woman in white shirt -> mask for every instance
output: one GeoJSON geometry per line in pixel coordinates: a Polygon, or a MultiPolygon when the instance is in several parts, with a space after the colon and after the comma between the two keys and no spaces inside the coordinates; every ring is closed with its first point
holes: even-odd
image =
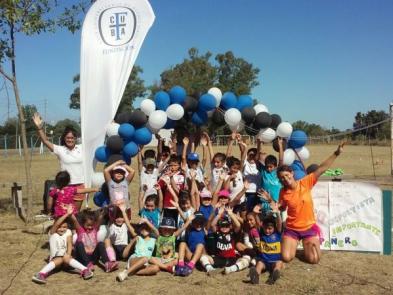
{"type": "MultiPolygon", "coordinates": [[[[33,121],[37,128],[38,134],[41,140],[50,151],[57,155],[62,170],[67,171],[70,175],[71,179],[70,184],[78,188],[84,188],[84,180],[82,160],[82,147],[80,144],[76,144],[77,137],[77,133],[75,129],[67,126],[63,132],[60,140],[61,144],[60,145],[56,145],[49,141],[43,129],[44,123],[39,113],[35,113],[33,116],[33,121]]],[[[79,211],[81,207],[82,203],[85,198],[85,194],[77,194],[74,198],[75,204],[79,211]]]]}

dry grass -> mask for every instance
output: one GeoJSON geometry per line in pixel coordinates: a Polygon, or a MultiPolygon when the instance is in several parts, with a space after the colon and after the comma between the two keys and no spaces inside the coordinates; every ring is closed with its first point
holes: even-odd
{"type": "MultiPolygon", "coordinates": [[[[100,270],[96,270],[94,279],[83,282],[77,275],[61,272],[50,277],[46,286],[39,286],[31,282],[31,275],[39,270],[48,254],[45,244],[47,240],[46,235],[34,235],[23,232],[27,229],[20,220],[14,217],[13,213],[7,210],[10,196],[10,186],[12,182],[25,183],[24,164],[18,156],[11,156],[7,158],[1,157],[0,171],[0,245],[2,252],[0,263],[0,289],[2,293],[22,265],[27,262],[14,280],[7,294],[72,294],[76,293],[83,294],[105,292],[124,294],[134,292],[138,294],[171,294],[177,292],[181,285],[181,291],[188,294],[252,294],[256,293],[283,294],[347,294],[353,292],[360,294],[393,294],[393,284],[389,276],[393,273],[393,257],[374,254],[341,252],[324,252],[320,265],[313,266],[303,263],[297,259],[286,267],[281,280],[274,286],[268,286],[262,283],[258,286],[252,286],[243,282],[246,278],[246,271],[225,277],[220,275],[212,278],[206,277],[204,273],[197,271],[187,279],[172,277],[163,272],[154,277],[133,277],[121,284],[115,282],[115,273],[107,274],[100,270]]],[[[358,146],[346,146],[344,153],[335,163],[333,168],[339,167],[354,178],[376,181],[382,188],[393,189],[393,182],[390,173],[390,147],[373,147],[374,163],[376,179],[373,175],[370,147],[358,146]]],[[[48,154],[43,156],[34,155],[31,164],[34,186],[34,212],[39,214],[42,204],[43,182],[47,179],[53,179],[59,168],[56,158],[48,154]]],[[[312,160],[308,164],[320,162],[336,148],[332,146],[317,146],[309,146],[312,160]]],[[[131,186],[132,208],[136,208],[135,198],[138,185],[136,180],[131,186]]],[[[215,150],[224,150],[223,146],[215,150]]],[[[236,156],[238,148],[234,148],[236,156]]],[[[267,147],[266,152],[272,152],[267,147]]]]}

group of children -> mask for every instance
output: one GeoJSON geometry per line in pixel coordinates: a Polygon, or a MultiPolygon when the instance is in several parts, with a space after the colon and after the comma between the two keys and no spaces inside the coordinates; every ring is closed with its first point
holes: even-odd
{"type": "Polygon", "coordinates": [[[56,175],[56,188],[51,190],[49,200],[55,219],[49,238],[50,250],[49,262],[33,278],[34,282],[45,283],[47,275],[56,268],[68,266],[79,271],[84,280],[93,277],[94,265],[100,265],[107,272],[118,270],[120,260],[127,261],[127,267],[116,275],[119,283],[134,275],[154,275],[161,271],[180,276],[189,276],[197,265],[211,276],[219,271],[226,275],[249,268],[249,277],[252,284],[258,284],[261,272],[268,270],[270,274],[267,283],[272,284],[279,278],[282,267],[280,242],[283,222],[277,203],[281,186],[275,170],[282,160],[282,140],[279,139],[279,159],[262,151],[262,143],[258,140],[257,147],[248,149],[240,134],[232,133],[226,153],[214,153],[208,133],[202,133],[199,143],[202,148],[202,161],[196,151],[196,144],[185,135],[182,139],[182,145],[178,147],[176,135],[167,147],[158,136],[158,151],[140,149],[138,156],[138,169],[140,180],[140,188],[138,196],[139,218],[136,224],[131,224],[131,212],[129,186],[136,172],[122,160],[105,166],[104,175],[110,198],[110,205],[97,211],[85,210],[78,213],[73,203],[73,194],[98,191],[93,188],[78,189],[68,186],[69,176],[65,170],[56,175]],[[232,149],[236,140],[240,149],[240,159],[232,156],[232,149]]]}

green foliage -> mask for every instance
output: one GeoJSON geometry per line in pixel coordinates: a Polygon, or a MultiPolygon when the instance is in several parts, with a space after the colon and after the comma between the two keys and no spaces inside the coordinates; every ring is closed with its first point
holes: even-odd
{"type": "MultiPolygon", "coordinates": [[[[76,121],[69,119],[63,119],[65,120],[61,120],[56,123],[51,130],[53,130],[53,136],[56,137],[60,137],[67,126],[73,127],[78,133],[79,135],[80,133],[80,125],[76,121]]],[[[47,132],[48,130],[50,128],[47,128],[47,132]]]]}
{"type": "MultiPolygon", "coordinates": [[[[380,122],[385,120],[389,118],[389,114],[384,111],[371,110],[366,113],[357,112],[355,116],[353,125],[354,129],[358,129],[366,127],[380,122]]],[[[353,136],[355,138],[360,135],[372,139],[384,139],[389,138],[390,134],[390,129],[389,122],[385,122],[376,126],[364,129],[354,133],[353,136]]]]}
{"type": "MultiPolygon", "coordinates": [[[[135,65],[132,70],[128,81],[121,101],[117,112],[129,111],[133,111],[133,107],[132,105],[135,99],[139,97],[144,97],[146,94],[146,88],[144,84],[144,80],[140,79],[140,74],[143,73],[143,69],[139,66],[135,65]]],[[[70,100],[69,107],[72,109],[80,109],[80,89],[79,84],[80,76],[79,74],[73,77],[73,83],[78,85],[70,96],[70,100]]]]}
{"type": "Polygon", "coordinates": [[[29,36],[46,32],[54,32],[58,26],[66,28],[72,32],[79,30],[81,26],[80,14],[85,11],[89,4],[90,6],[90,1],[82,0],[77,4],[70,7],[64,7],[60,5],[61,1],[51,0],[0,0],[0,62],[4,62],[6,58],[14,59],[14,50],[12,42],[12,35],[18,33],[22,33],[29,36]]]}
{"type": "Polygon", "coordinates": [[[217,87],[223,91],[221,92],[232,91],[237,95],[246,94],[250,94],[252,89],[259,84],[258,80],[259,69],[253,67],[253,65],[242,58],[236,58],[232,52],[229,51],[223,54],[218,54],[215,59],[218,63],[217,70],[217,74],[218,82],[217,87]]]}
{"type": "Polygon", "coordinates": [[[335,128],[330,129],[330,130],[319,125],[314,123],[309,123],[301,120],[293,122],[292,124],[293,130],[303,130],[308,136],[313,137],[323,136],[338,133],[341,131],[335,128]]]}

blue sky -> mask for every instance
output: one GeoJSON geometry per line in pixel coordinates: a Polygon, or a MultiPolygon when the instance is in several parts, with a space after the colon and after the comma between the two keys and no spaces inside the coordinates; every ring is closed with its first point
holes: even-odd
{"type": "MultiPolygon", "coordinates": [[[[147,36],[136,61],[144,70],[142,77],[148,85],[159,78],[160,73],[170,66],[180,62],[186,57],[188,48],[196,47],[203,53],[208,50],[215,54],[232,50],[236,56],[242,57],[260,69],[259,79],[260,85],[254,88],[252,95],[268,107],[271,112],[280,114],[283,119],[291,122],[301,120],[319,124],[329,128],[333,126],[342,129],[351,128],[354,116],[357,111],[365,112],[372,109],[388,111],[388,105],[393,99],[393,1],[385,0],[372,1],[358,0],[301,1],[217,0],[182,1],[178,0],[150,0],[157,19],[147,36]]],[[[47,120],[52,123],[66,117],[78,120],[79,112],[68,109],[69,97],[73,89],[72,78],[79,70],[80,32],[74,35],[63,30],[53,34],[46,34],[30,37],[17,35],[17,72],[22,101],[27,104],[35,104],[40,112],[44,113],[44,101],[47,100],[47,120]]],[[[0,93],[0,123],[7,117],[7,101],[4,89],[0,93]]],[[[17,114],[13,98],[11,104],[11,115],[17,114]]]]}

